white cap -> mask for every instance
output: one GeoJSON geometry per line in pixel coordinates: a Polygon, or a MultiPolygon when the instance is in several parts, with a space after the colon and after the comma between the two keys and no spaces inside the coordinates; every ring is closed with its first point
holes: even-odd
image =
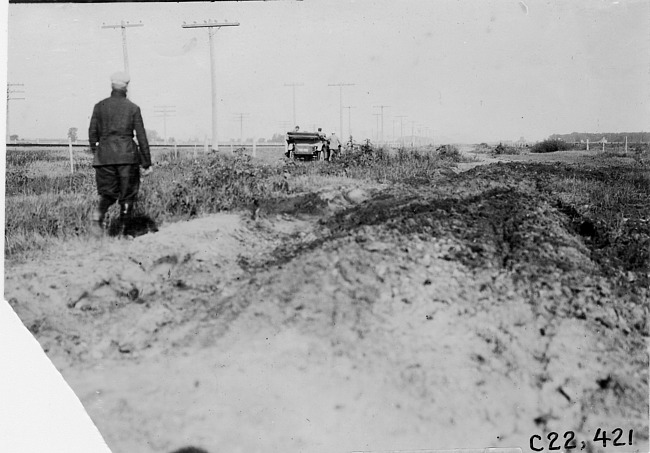
{"type": "Polygon", "coordinates": [[[127,87],[130,81],[129,75],[123,72],[117,72],[112,74],[110,78],[111,80],[111,84],[113,88],[123,89],[127,87]]]}

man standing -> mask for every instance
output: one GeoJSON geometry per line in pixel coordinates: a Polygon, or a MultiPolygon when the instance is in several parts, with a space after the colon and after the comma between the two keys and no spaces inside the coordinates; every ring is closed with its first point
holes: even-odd
{"type": "Polygon", "coordinates": [[[89,128],[90,147],[94,155],[93,166],[96,172],[96,179],[99,198],[98,205],[92,216],[91,232],[97,236],[101,235],[106,212],[115,201],[119,201],[121,230],[125,235],[130,233],[131,223],[140,182],[140,164],[143,168],[143,177],[152,172],[150,152],[140,108],[127,99],[127,90],[130,79],[127,73],[117,72],[111,76],[112,91],[111,96],[97,103],[94,108],[89,128]],[[138,141],[137,146],[133,139],[134,130],[138,141]]]}
{"type": "Polygon", "coordinates": [[[333,150],[337,158],[338,156],[339,158],[341,147],[341,143],[338,138],[333,131],[330,138],[329,148],[330,150],[330,161],[331,159],[331,153],[333,150]]]}

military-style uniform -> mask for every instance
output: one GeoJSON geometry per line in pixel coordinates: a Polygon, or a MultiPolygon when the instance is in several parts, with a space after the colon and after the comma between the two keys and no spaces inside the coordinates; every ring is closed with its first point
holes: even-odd
{"type": "Polygon", "coordinates": [[[94,154],[93,166],[96,172],[96,179],[99,198],[98,206],[93,215],[94,227],[101,228],[107,210],[117,200],[120,205],[120,217],[124,228],[128,229],[138,192],[140,181],[140,166],[147,170],[151,165],[151,157],[140,108],[126,97],[126,88],[128,84],[128,74],[118,73],[111,77],[113,89],[110,97],[99,102],[94,107],[89,129],[90,146],[94,154]],[[133,140],[134,131],[138,141],[137,145],[133,140]]]}

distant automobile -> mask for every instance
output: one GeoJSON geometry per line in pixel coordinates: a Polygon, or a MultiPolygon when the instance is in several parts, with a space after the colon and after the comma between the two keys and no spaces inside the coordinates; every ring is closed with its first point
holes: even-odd
{"type": "Polygon", "coordinates": [[[326,160],[328,149],[328,141],[326,137],[315,132],[288,132],[286,136],[286,153],[287,157],[294,159],[299,157],[316,159],[321,160],[326,160]]]}

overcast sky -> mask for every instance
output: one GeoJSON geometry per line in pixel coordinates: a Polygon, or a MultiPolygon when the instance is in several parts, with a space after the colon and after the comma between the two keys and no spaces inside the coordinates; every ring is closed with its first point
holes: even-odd
{"type": "Polygon", "coordinates": [[[216,33],[219,139],[240,138],[239,114],[244,114],[243,135],[269,138],[294,126],[291,82],[304,84],[296,88],[296,121],[304,131],[316,126],[339,133],[339,89],[328,84],[351,83],[343,91],[344,118],[343,135],[348,135],[348,112],[354,138],[377,138],[379,104],[384,106],[384,138],[414,132],[435,137],[436,141],[470,142],[544,138],[553,133],[646,131],[650,122],[650,2],[643,0],[597,0],[567,1],[530,0],[468,1],[446,0],[306,0],[296,1],[186,3],[42,4],[12,4],[8,6],[8,83],[24,83],[25,100],[10,101],[10,132],[21,137],[65,138],[69,127],[79,127],[80,137],[85,138],[93,105],[110,93],[109,74],[124,68],[120,29],[101,29],[102,23],[142,22],[145,26],[126,29],[131,80],[130,97],[142,110],[146,127],[163,134],[163,118],[155,116],[155,105],[175,105],[175,116],[167,119],[167,135],[183,139],[211,137],[210,61],[207,29],[181,29],[182,22],[239,21],[241,26],[224,28],[216,33]]]}

